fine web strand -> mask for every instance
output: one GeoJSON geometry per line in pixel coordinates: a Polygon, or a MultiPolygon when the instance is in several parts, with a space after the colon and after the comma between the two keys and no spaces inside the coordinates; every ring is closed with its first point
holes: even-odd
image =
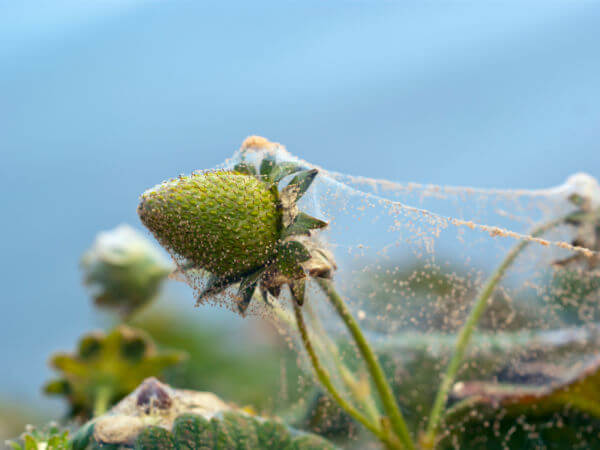
{"type": "MultiPolygon", "coordinates": [[[[318,168],[319,174],[298,205],[300,210],[328,222],[328,227],[316,234],[335,256],[337,267],[332,281],[381,359],[412,430],[422,430],[440,379],[448,364],[455,339],[485,282],[518,242],[528,242],[497,284],[476,327],[457,376],[457,383],[490,382],[529,387],[551,386],[571,378],[578,367],[587,367],[595,359],[600,337],[600,268],[592,262],[598,259],[597,251],[583,246],[580,237],[581,227],[562,221],[538,237],[530,235],[536,226],[566,217],[579,207],[571,200],[577,190],[573,183],[535,190],[485,189],[392,182],[331,172],[296,158],[279,145],[265,149],[239,151],[220,168],[230,169],[242,159],[256,164],[266,154],[274,155],[279,161],[293,161],[305,168],[318,168]]],[[[307,317],[307,327],[323,328],[338,348],[339,355],[353,372],[363,374],[364,368],[345,328],[316,284],[308,283],[307,296],[319,324],[307,317]]],[[[190,285],[200,292],[205,285],[207,275],[196,269],[185,269],[185,262],[174,255],[190,285]]],[[[248,314],[281,321],[281,315],[259,299],[250,305],[248,314]]],[[[230,289],[210,300],[235,310],[236,290],[230,289]]],[[[335,374],[336,366],[325,344],[316,347],[328,372],[335,374]]],[[[284,288],[276,306],[292,317],[289,294],[284,288]]],[[[348,392],[339,376],[334,378],[341,392],[348,392]]],[[[311,368],[303,357],[307,379],[313,378],[311,368]]],[[[293,340],[294,327],[282,326],[293,340]]],[[[300,355],[302,346],[295,340],[300,355]]]]}

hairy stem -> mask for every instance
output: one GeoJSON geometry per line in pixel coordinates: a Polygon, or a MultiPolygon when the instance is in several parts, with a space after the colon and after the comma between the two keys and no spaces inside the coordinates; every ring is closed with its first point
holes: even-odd
{"type": "Polygon", "coordinates": [[[353,338],[365,363],[380,396],[385,411],[389,420],[391,427],[405,447],[411,450],[415,448],[413,441],[399,407],[395,399],[391,388],[375,355],[363,334],[358,324],[351,314],[346,304],[336,291],[331,281],[320,278],[316,278],[318,283],[331,302],[353,338]]]}
{"type": "MultiPolygon", "coordinates": [[[[310,307],[310,305],[306,305],[302,307],[308,312],[312,322],[316,328],[315,332],[307,328],[308,338],[317,349],[325,353],[330,353],[332,357],[337,370],[339,371],[340,377],[349,391],[353,394],[355,399],[361,402],[361,405],[371,421],[375,423],[379,423],[381,416],[376,404],[370,393],[365,391],[364,387],[361,383],[344,363],[335,344],[331,340],[324,329],[318,317],[310,307]]],[[[295,322],[294,316],[277,304],[277,303],[269,304],[270,311],[274,313],[276,317],[288,326],[293,327],[295,322]]]]}
{"type": "Polygon", "coordinates": [[[342,397],[333,384],[328,372],[323,368],[311,342],[301,309],[298,305],[294,303],[294,310],[298,328],[302,342],[306,350],[317,377],[320,382],[342,409],[343,409],[352,417],[363,425],[379,438],[389,448],[397,448],[381,428],[378,424],[374,424],[353,406],[342,397]]]}
{"type": "Polygon", "coordinates": [[[344,363],[337,347],[327,334],[318,316],[314,312],[308,303],[303,307],[307,312],[318,336],[322,337],[324,341],[324,345],[332,356],[333,360],[342,380],[346,386],[354,396],[362,405],[366,413],[371,420],[377,423],[381,420],[381,416],[376,404],[371,394],[370,383],[367,379],[363,381],[356,378],[350,369],[344,363]]]}
{"type": "MultiPolygon", "coordinates": [[[[522,240],[512,248],[501,263],[487,280],[476,300],[466,321],[460,331],[456,341],[453,355],[442,380],[433,405],[429,418],[428,426],[422,444],[426,448],[434,448],[437,433],[442,417],[443,410],[450,390],[455,381],[459,369],[471,337],[480,318],[487,306],[490,298],[498,284],[517,257],[531,242],[530,240],[522,240]]],[[[538,227],[531,233],[531,237],[538,237],[557,225],[563,222],[563,217],[561,219],[549,222],[538,227]]]]}

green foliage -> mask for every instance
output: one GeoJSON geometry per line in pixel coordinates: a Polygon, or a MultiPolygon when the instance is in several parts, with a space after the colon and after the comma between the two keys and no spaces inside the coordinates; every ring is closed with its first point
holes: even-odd
{"type": "Polygon", "coordinates": [[[50,359],[50,364],[61,373],[61,378],[47,383],[44,389],[46,393],[63,396],[68,399],[71,409],[71,416],[90,417],[100,403],[101,412],[131,392],[146,377],[159,375],[166,369],[181,362],[185,356],[182,352],[158,352],[149,335],[139,330],[121,324],[110,333],[96,332],[81,337],[76,354],[57,353],[50,359]]]}
{"type": "Polygon", "coordinates": [[[71,446],[69,440],[69,431],[61,429],[58,425],[51,423],[40,429],[34,427],[28,426],[26,432],[21,435],[19,442],[15,441],[7,441],[6,445],[14,450],[70,450],[71,446]]]}
{"type": "Polygon", "coordinates": [[[10,399],[4,398],[0,398],[0,446],[6,439],[10,439],[21,434],[28,424],[41,424],[46,423],[52,419],[52,412],[47,409],[43,409],[17,398],[10,399]]]}
{"type": "MultiPolygon", "coordinates": [[[[289,428],[275,420],[253,417],[241,412],[229,411],[209,419],[197,414],[183,414],[175,419],[172,429],[168,430],[162,427],[150,425],[143,428],[135,439],[133,449],[146,450],[172,449],[185,450],[249,450],[253,449],[292,450],[334,450],[335,446],[317,435],[300,432],[289,428]]],[[[73,441],[73,450],[93,450],[111,448],[116,448],[117,444],[113,443],[107,445],[94,439],[93,430],[89,437],[90,430],[84,430],[88,435],[83,437],[78,434],[73,441]]]]}
{"type": "Polygon", "coordinates": [[[600,358],[596,358],[584,365],[576,365],[570,368],[563,368],[553,365],[545,369],[543,364],[535,364],[534,369],[526,373],[526,368],[520,372],[525,373],[533,380],[542,379],[543,383],[517,384],[508,382],[494,383],[476,381],[460,383],[455,386],[454,393],[455,398],[464,400],[466,405],[470,407],[477,405],[490,405],[502,408],[505,413],[515,416],[525,413],[530,414],[545,414],[560,411],[567,407],[575,408],[581,412],[600,419],[600,358]],[[552,376],[551,383],[543,379],[548,377],[549,372],[552,376]]]}
{"type": "Polygon", "coordinates": [[[103,448],[166,449],[207,449],[215,450],[272,448],[273,449],[333,449],[334,446],[319,436],[305,433],[289,428],[277,420],[260,418],[235,409],[211,393],[174,389],[151,378],[146,380],[131,394],[124,399],[108,413],[96,418],[81,428],[72,440],[73,450],[93,450],[103,448]]]}
{"type": "Polygon", "coordinates": [[[600,428],[600,421],[576,410],[570,409],[554,413],[538,414],[505,415],[497,409],[484,407],[477,411],[472,411],[471,416],[465,416],[463,420],[448,427],[442,431],[443,438],[437,448],[441,450],[459,449],[464,450],[499,450],[512,449],[535,450],[539,449],[548,450],[555,450],[576,449],[583,450],[600,449],[600,436],[597,432],[600,428]]]}
{"type": "Polygon", "coordinates": [[[450,409],[446,422],[446,432],[441,447],[474,449],[529,448],[563,449],[570,448],[600,448],[600,378],[600,359],[596,358],[584,365],[567,368],[550,367],[554,381],[535,382],[542,379],[548,371],[538,364],[524,371],[534,382],[528,384],[514,384],[509,381],[499,383],[477,382],[457,383],[453,395],[457,403],[450,409]]]}
{"type": "Polygon", "coordinates": [[[178,448],[175,437],[168,431],[163,428],[155,426],[148,426],[140,433],[136,440],[134,447],[135,450],[169,450],[178,448]]]}

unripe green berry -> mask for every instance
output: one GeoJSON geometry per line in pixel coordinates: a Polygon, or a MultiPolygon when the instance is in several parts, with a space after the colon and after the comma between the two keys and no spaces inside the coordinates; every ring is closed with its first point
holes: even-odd
{"type": "Polygon", "coordinates": [[[282,225],[277,190],[253,176],[230,171],[217,171],[196,174],[175,179],[161,184],[143,194],[138,209],[139,216],[161,244],[178,256],[218,276],[230,277],[240,276],[262,266],[273,258],[280,235],[282,225]]]}

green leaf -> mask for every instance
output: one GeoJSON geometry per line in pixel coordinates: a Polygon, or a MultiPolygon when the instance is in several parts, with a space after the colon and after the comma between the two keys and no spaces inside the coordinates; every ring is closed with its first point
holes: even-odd
{"type": "Polygon", "coordinates": [[[299,171],[303,169],[297,164],[292,162],[284,162],[276,165],[272,171],[270,175],[271,180],[275,183],[279,183],[283,178],[293,173],[294,173],[299,171]]]}
{"type": "Polygon", "coordinates": [[[66,380],[62,379],[57,379],[49,382],[44,385],[44,392],[48,394],[61,394],[59,395],[68,394],[70,391],[69,384],[66,380]]]}
{"type": "Polygon", "coordinates": [[[223,277],[211,274],[208,279],[207,283],[203,290],[199,294],[197,299],[202,300],[203,298],[218,294],[226,289],[240,280],[236,277],[223,277]]]}
{"type": "Polygon", "coordinates": [[[241,287],[246,287],[254,284],[255,285],[261,278],[265,272],[267,268],[266,267],[262,267],[244,278],[241,282],[241,287]]]}
{"type": "Polygon", "coordinates": [[[267,155],[262,161],[260,167],[260,175],[270,180],[271,178],[271,174],[276,165],[276,162],[274,157],[270,155],[267,155]]]}
{"type": "Polygon", "coordinates": [[[209,450],[252,449],[287,450],[292,448],[300,450],[321,449],[335,449],[335,446],[319,436],[294,430],[292,434],[286,425],[272,419],[264,419],[236,411],[228,411],[214,417],[209,421],[201,416],[193,414],[186,414],[178,417],[174,422],[173,431],[177,448],[181,450],[194,450],[198,449],[209,450]]]}
{"type": "Polygon", "coordinates": [[[281,423],[274,421],[267,420],[262,422],[257,422],[257,432],[259,440],[259,448],[270,449],[274,448],[277,449],[288,449],[291,444],[292,438],[286,426],[281,423]]]}
{"type": "MultiPolygon", "coordinates": [[[[460,399],[469,399],[471,403],[482,405],[495,405],[515,414],[527,412],[530,407],[534,405],[534,410],[539,413],[557,411],[568,405],[588,414],[600,418],[600,366],[600,357],[586,365],[565,369],[560,374],[555,366],[549,368],[556,378],[555,382],[538,385],[527,385],[506,383],[470,382],[461,383],[454,389],[454,395],[460,399]]],[[[541,368],[539,364],[534,367],[538,372],[541,368]]]]}
{"type": "Polygon", "coordinates": [[[251,449],[258,448],[258,438],[256,434],[255,420],[246,415],[233,412],[227,412],[223,414],[222,422],[229,431],[230,436],[238,448],[251,449]]]}
{"type": "Polygon", "coordinates": [[[176,442],[177,448],[181,450],[198,450],[202,449],[209,450],[214,440],[213,433],[210,422],[201,416],[194,414],[185,414],[180,416],[175,420],[172,431],[176,442]]]}
{"type": "Polygon", "coordinates": [[[248,283],[242,283],[238,292],[238,295],[242,298],[238,303],[238,308],[240,313],[244,314],[248,307],[251,301],[253,296],[256,289],[257,283],[256,281],[248,283]]]}
{"type": "Polygon", "coordinates": [[[240,173],[255,176],[256,174],[256,169],[253,165],[248,163],[244,161],[242,161],[234,166],[233,170],[240,173]]]}
{"type": "Polygon", "coordinates": [[[88,446],[93,438],[93,435],[95,422],[92,420],[82,426],[75,434],[71,441],[72,449],[75,450],[85,450],[88,446]]]}
{"type": "MultiPolygon", "coordinates": [[[[279,421],[252,416],[238,411],[228,411],[218,414],[209,420],[197,414],[187,413],[179,415],[174,421],[170,431],[162,427],[149,425],[142,430],[135,440],[134,450],[152,450],[167,449],[190,450],[228,450],[232,449],[307,450],[335,450],[335,446],[320,436],[292,429],[279,421]]],[[[81,429],[71,443],[73,450],[84,450],[100,448],[116,448],[127,447],[125,442],[106,444],[95,440],[92,427],[88,424],[82,427],[84,436],[80,437],[81,429]]]]}
{"type": "Polygon", "coordinates": [[[293,280],[303,278],[305,274],[304,270],[300,264],[301,263],[308,260],[311,256],[307,249],[300,243],[296,241],[286,241],[279,246],[277,255],[276,264],[278,270],[285,276],[293,280]]]}
{"type": "Polygon", "coordinates": [[[26,435],[24,438],[25,448],[25,450],[38,450],[38,443],[36,439],[30,435],[26,435]]]}
{"type": "Polygon", "coordinates": [[[305,292],[306,280],[302,279],[297,281],[290,283],[290,290],[293,298],[299,306],[303,305],[305,297],[305,292]]]}
{"type": "Polygon", "coordinates": [[[298,201],[308,189],[314,180],[318,173],[318,169],[313,169],[299,172],[282,191],[282,197],[285,197],[289,199],[289,202],[294,203],[298,201]]]}
{"type": "Polygon", "coordinates": [[[293,448],[301,450],[316,449],[334,449],[333,445],[318,436],[293,429],[274,419],[266,419],[248,414],[239,410],[233,410],[224,402],[217,398],[203,400],[206,396],[192,391],[174,389],[153,379],[147,379],[131,394],[120,403],[119,408],[120,414],[106,414],[95,419],[82,427],[73,440],[73,450],[88,450],[110,448],[130,448],[130,441],[135,441],[134,449],[220,450],[247,449],[289,450],[293,448]],[[140,397],[148,390],[164,392],[171,400],[158,410],[140,403],[140,397]],[[211,415],[210,419],[195,412],[204,410],[211,415]],[[111,430],[107,435],[100,430],[111,430]],[[95,422],[97,430],[93,431],[95,422]],[[152,425],[160,422],[160,426],[152,425]]]}
{"type": "Polygon", "coordinates": [[[211,424],[213,428],[214,432],[214,449],[233,449],[237,447],[230,430],[226,423],[220,420],[215,417],[211,418],[211,424]]]}
{"type": "Polygon", "coordinates": [[[293,241],[286,241],[279,245],[278,250],[278,259],[286,261],[293,263],[297,263],[307,261],[311,256],[305,246],[299,242],[291,240],[293,241]]]}
{"type": "Polygon", "coordinates": [[[316,218],[302,212],[299,212],[292,223],[284,230],[282,234],[282,238],[284,238],[293,235],[302,235],[300,234],[308,235],[311,229],[318,229],[326,227],[328,223],[316,218]]]}
{"type": "Polygon", "coordinates": [[[241,298],[241,300],[238,304],[239,311],[244,314],[251,301],[256,289],[258,283],[261,278],[266,270],[265,266],[242,279],[238,293],[241,298]]]}
{"type": "Polygon", "coordinates": [[[23,445],[18,442],[10,441],[5,442],[6,446],[16,450],[38,450],[42,449],[53,450],[67,450],[72,449],[69,440],[69,431],[61,429],[55,423],[51,423],[41,428],[28,427],[26,432],[19,439],[23,445]]]}
{"type": "Polygon", "coordinates": [[[136,450],[163,450],[176,449],[177,447],[175,439],[171,433],[162,427],[154,426],[148,426],[139,435],[136,440],[134,448],[136,450]]]}
{"type": "Polygon", "coordinates": [[[560,368],[553,364],[523,363],[513,368],[518,379],[528,377],[535,381],[528,384],[505,382],[498,383],[474,381],[459,383],[454,388],[453,397],[457,402],[449,410],[445,419],[445,426],[462,449],[475,435],[480,442],[496,443],[501,441],[509,448],[599,448],[600,440],[596,430],[600,424],[600,358],[596,358],[589,363],[560,368]],[[527,423],[527,428],[516,427],[516,423],[527,423]],[[495,423],[493,430],[486,426],[490,421],[495,423]],[[548,373],[552,373],[552,379],[541,382],[546,378],[548,373]]]}
{"type": "Polygon", "coordinates": [[[79,342],[79,347],[78,352],[82,359],[92,359],[100,353],[101,349],[101,342],[100,338],[96,335],[90,334],[92,335],[84,336],[79,342]]]}

